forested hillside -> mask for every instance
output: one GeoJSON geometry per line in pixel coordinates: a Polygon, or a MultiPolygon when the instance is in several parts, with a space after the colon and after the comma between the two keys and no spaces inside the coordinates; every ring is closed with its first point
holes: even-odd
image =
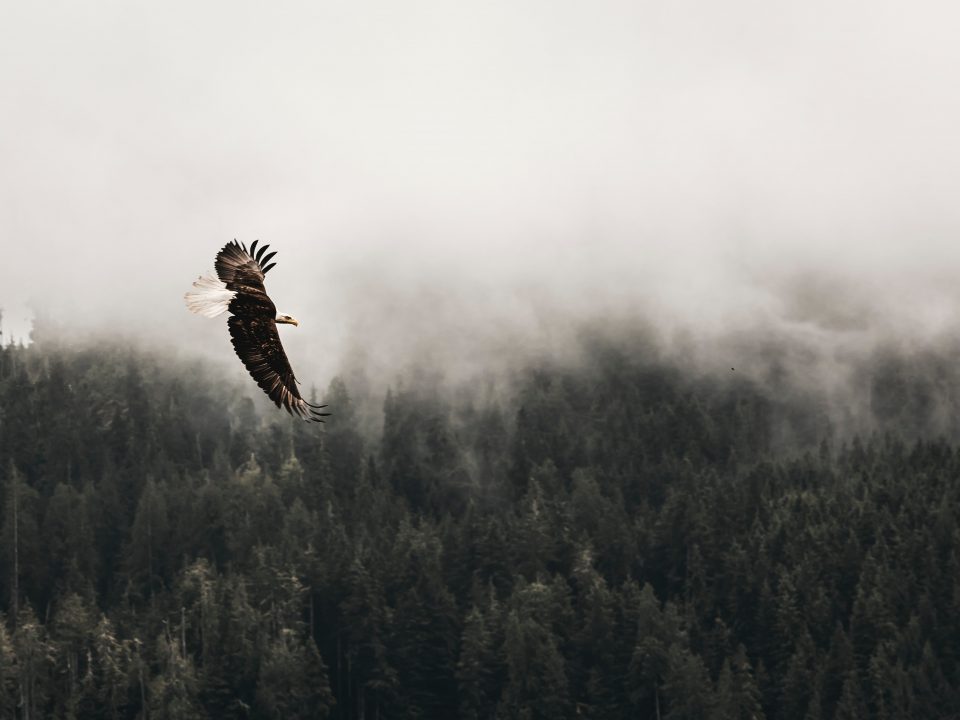
{"type": "Polygon", "coordinates": [[[178,361],[118,346],[63,346],[42,339],[30,346],[0,349],[0,718],[463,718],[634,718],[695,719],[940,718],[960,715],[960,435],[937,437],[929,430],[958,427],[951,399],[960,388],[951,364],[935,357],[883,356],[859,368],[875,433],[848,438],[818,398],[734,372],[698,374],[628,344],[592,341],[569,363],[543,361],[502,379],[451,385],[427,370],[394,379],[374,423],[360,406],[358,390],[336,378],[320,396],[335,413],[322,430],[271,411],[238,372],[226,381],[201,361],[178,361]]]}

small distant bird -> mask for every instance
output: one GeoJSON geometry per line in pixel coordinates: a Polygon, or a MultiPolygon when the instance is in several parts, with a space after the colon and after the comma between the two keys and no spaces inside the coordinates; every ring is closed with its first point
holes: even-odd
{"type": "Polygon", "coordinates": [[[297,381],[282,346],[277,328],[278,324],[299,325],[298,320],[287,314],[279,313],[264,289],[264,276],[276,263],[267,264],[277,252],[265,253],[269,245],[257,249],[258,240],[252,243],[249,252],[245,245],[234,240],[219,251],[215,260],[216,278],[211,274],[202,276],[192,284],[195,289],[186,293],[185,300],[190,311],[211,319],[229,311],[228,327],[235,350],[252,377],[276,405],[287,410],[290,414],[311,422],[321,422],[331,413],[319,412],[327,405],[313,405],[302,398],[297,387],[297,381]]]}

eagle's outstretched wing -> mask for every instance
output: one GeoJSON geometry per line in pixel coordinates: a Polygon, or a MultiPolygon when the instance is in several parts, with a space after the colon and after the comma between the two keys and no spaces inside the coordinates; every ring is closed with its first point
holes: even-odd
{"type": "Polygon", "coordinates": [[[248,287],[266,296],[263,284],[264,276],[276,263],[265,264],[277,253],[264,254],[270,245],[264,245],[257,251],[257,240],[252,243],[249,253],[245,245],[234,240],[220,249],[215,262],[215,269],[220,280],[226,284],[228,289],[235,290],[241,287],[248,287]]]}
{"type": "Polygon", "coordinates": [[[235,351],[253,378],[277,406],[285,409],[290,413],[309,421],[320,422],[330,413],[319,412],[325,405],[313,405],[302,398],[297,387],[297,381],[282,346],[276,324],[276,308],[264,289],[263,277],[276,263],[266,264],[276,253],[264,254],[269,245],[264,245],[257,253],[257,240],[252,244],[248,253],[246,246],[234,240],[218,252],[215,264],[217,274],[228,290],[236,293],[227,307],[232,315],[228,320],[229,331],[235,351]]]}

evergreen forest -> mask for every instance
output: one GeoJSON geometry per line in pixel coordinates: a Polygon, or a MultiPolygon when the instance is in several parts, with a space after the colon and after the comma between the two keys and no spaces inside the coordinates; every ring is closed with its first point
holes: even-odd
{"type": "Polygon", "coordinates": [[[866,356],[855,373],[866,395],[867,431],[847,432],[823,396],[801,391],[787,373],[703,372],[670,360],[649,344],[585,335],[574,359],[529,362],[502,376],[455,383],[429,367],[401,373],[380,393],[357,372],[315,392],[334,412],[324,427],[298,422],[273,408],[239,370],[112,342],[65,343],[52,337],[0,348],[0,719],[452,719],[835,720],[960,717],[960,373],[944,353],[887,351],[866,356]]]}

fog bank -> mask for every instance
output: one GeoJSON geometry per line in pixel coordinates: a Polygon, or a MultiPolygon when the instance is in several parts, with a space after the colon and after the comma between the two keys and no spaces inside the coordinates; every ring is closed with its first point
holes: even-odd
{"type": "Polygon", "coordinates": [[[7,111],[0,136],[0,233],[4,239],[0,301],[15,332],[30,306],[82,337],[102,331],[184,351],[231,355],[223,327],[186,314],[181,295],[228,239],[260,240],[279,252],[267,287],[279,308],[302,321],[282,337],[300,377],[319,383],[361,361],[376,376],[388,376],[426,358],[457,376],[510,363],[514,358],[568,351],[583,325],[652,326],[665,344],[709,366],[751,368],[751,354],[736,347],[744,333],[785,347],[813,347],[806,371],[840,377],[846,358],[887,342],[921,346],[953,336],[957,325],[960,209],[953,196],[960,183],[960,98],[954,89],[960,58],[953,34],[960,12],[948,3],[684,3],[612,2],[574,3],[279,3],[270,7],[106,2],[92,7],[35,3],[6,8],[0,31],[0,85],[7,111]]]}

